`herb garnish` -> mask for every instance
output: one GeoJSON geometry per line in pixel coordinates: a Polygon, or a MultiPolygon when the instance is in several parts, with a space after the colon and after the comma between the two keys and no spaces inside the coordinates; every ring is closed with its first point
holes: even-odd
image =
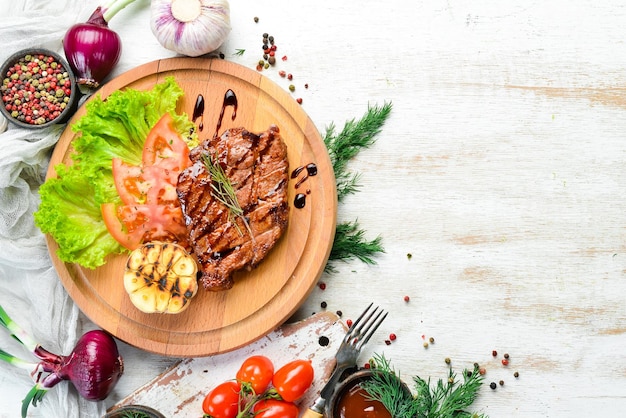
{"type": "Polygon", "coordinates": [[[474,365],[473,371],[463,370],[463,381],[457,381],[456,373],[450,368],[447,381],[440,379],[432,386],[430,379],[425,380],[418,376],[413,377],[415,396],[407,396],[399,378],[387,359],[382,355],[375,355],[371,361],[373,367],[379,373],[374,373],[371,380],[364,381],[361,385],[373,400],[381,402],[394,418],[450,418],[454,417],[477,418],[487,418],[485,414],[472,413],[467,410],[475,400],[484,378],[479,372],[479,365],[474,365]]]}
{"type": "Polygon", "coordinates": [[[236,49],[235,53],[232,54],[235,56],[241,56],[245,53],[245,49],[236,49]]]}
{"type": "Polygon", "coordinates": [[[243,234],[236,220],[236,216],[241,219],[252,237],[252,233],[248,222],[244,215],[244,212],[238,201],[235,190],[229,178],[220,164],[215,162],[213,157],[207,153],[203,153],[202,157],[205,167],[211,178],[212,196],[224,205],[228,210],[229,221],[233,223],[241,235],[243,234]]]}
{"type": "MultiPolygon", "coordinates": [[[[369,106],[364,116],[358,120],[353,119],[346,122],[342,130],[337,134],[335,130],[335,125],[331,123],[326,129],[324,139],[331,161],[336,180],[338,200],[340,202],[348,195],[358,191],[360,174],[348,170],[348,162],[362,150],[374,144],[376,135],[380,132],[392,109],[391,103],[386,103],[382,106],[369,106]]],[[[384,252],[380,236],[370,241],[364,240],[365,231],[359,229],[357,221],[341,223],[337,224],[333,245],[325,271],[330,272],[336,271],[329,262],[337,260],[346,260],[356,258],[368,264],[375,264],[373,256],[378,253],[384,252]]]]}

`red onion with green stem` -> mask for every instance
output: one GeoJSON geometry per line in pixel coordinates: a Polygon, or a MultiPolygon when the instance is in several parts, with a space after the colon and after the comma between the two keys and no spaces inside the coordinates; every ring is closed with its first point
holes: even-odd
{"type": "Polygon", "coordinates": [[[94,401],[104,400],[110,393],[123,373],[123,359],[119,354],[115,339],[108,333],[101,330],[95,330],[85,333],[78,341],[71,353],[67,356],[59,355],[50,352],[37,343],[17,324],[11,319],[0,305],[0,324],[8,330],[14,338],[39,359],[37,363],[27,361],[16,357],[0,349],[0,359],[19,368],[29,370],[35,384],[22,402],[22,418],[26,417],[29,405],[37,406],[47,391],[63,380],[70,380],[81,396],[87,400],[94,401]]]}
{"type": "Polygon", "coordinates": [[[108,27],[108,23],[117,13],[135,0],[111,0],[97,7],[86,22],[74,25],[67,31],[63,40],[64,52],[69,64],[77,79],[78,86],[86,86],[90,88],[97,88],[101,82],[113,69],[121,56],[122,46],[120,36],[108,27]]]}

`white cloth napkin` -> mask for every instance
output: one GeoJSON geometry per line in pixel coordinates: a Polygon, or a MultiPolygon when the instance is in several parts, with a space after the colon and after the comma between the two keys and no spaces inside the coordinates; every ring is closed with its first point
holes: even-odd
{"type": "MultiPolygon", "coordinates": [[[[0,134],[0,287],[0,303],[13,319],[29,332],[34,339],[51,351],[61,354],[68,354],[84,330],[90,326],[63,288],[50,261],[44,237],[34,224],[32,213],[38,208],[38,188],[44,178],[48,166],[50,154],[64,127],[60,125],[40,131],[25,130],[9,125],[8,130],[0,134]]],[[[5,1],[0,19],[0,38],[2,42],[0,62],[21,49],[40,46],[62,53],[62,39],[65,32],[74,23],[85,20],[97,5],[99,1],[44,0],[5,1]]],[[[63,382],[48,392],[41,403],[29,409],[29,417],[101,417],[105,411],[104,403],[84,401],[69,384],[63,382]]],[[[10,400],[10,410],[0,410],[0,417],[20,417],[21,401],[34,384],[27,372],[2,362],[0,366],[0,391],[3,399],[10,400]]],[[[0,348],[22,358],[32,361],[33,357],[12,340],[4,330],[0,330],[0,348]]]]}

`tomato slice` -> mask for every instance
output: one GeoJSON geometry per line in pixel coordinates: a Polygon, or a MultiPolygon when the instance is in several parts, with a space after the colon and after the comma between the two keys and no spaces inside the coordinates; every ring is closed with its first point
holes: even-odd
{"type": "Polygon", "coordinates": [[[123,203],[128,205],[144,203],[146,198],[146,193],[150,186],[144,179],[142,169],[140,166],[131,165],[126,163],[119,158],[113,158],[112,163],[112,171],[116,189],[123,203]]]}
{"type": "Polygon", "coordinates": [[[102,216],[109,232],[121,245],[130,250],[138,248],[141,243],[159,240],[178,243],[184,246],[188,244],[187,232],[181,208],[168,205],[149,204],[137,205],[122,205],[118,207],[111,203],[101,205],[102,216]]]}
{"type": "Polygon", "coordinates": [[[185,141],[175,128],[173,119],[169,113],[166,113],[153,127],[147,137],[145,143],[142,156],[142,161],[144,166],[153,165],[157,165],[169,170],[177,171],[179,172],[191,164],[189,157],[189,149],[185,141]]]}
{"type": "Polygon", "coordinates": [[[142,164],[138,166],[129,164],[118,158],[112,159],[112,170],[116,189],[123,203],[118,207],[112,204],[106,204],[101,207],[103,219],[111,235],[124,247],[133,250],[143,242],[162,240],[180,243],[184,246],[188,246],[187,232],[176,189],[179,172],[191,165],[188,147],[181,135],[176,131],[172,117],[169,113],[163,116],[151,130],[145,142],[142,157],[142,164]]]}
{"type": "Polygon", "coordinates": [[[121,221],[117,214],[116,205],[112,203],[106,203],[101,205],[101,212],[103,219],[108,231],[113,237],[121,245],[130,250],[137,248],[141,243],[145,232],[140,227],[140,225],[131,225],[131,228],[121,221]]]}

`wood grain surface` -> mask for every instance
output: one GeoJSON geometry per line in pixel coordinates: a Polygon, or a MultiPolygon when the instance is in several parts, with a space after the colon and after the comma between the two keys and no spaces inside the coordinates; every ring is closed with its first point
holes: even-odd
{"type": "MultiPolygon", "coordinates": [[[[238,106],[235,118],[231,118],[231,108],[226,109],[221,130],[242,126],[253,132],[263,132],[273,125],[277,125],[287,146],[290,172],[298,167],[313,163],[320,167],[316,175],[310,177],[299,187],[302,175],[290,179],[288,187],[289,223],[283,236],[259,266],[252,270],[235,273],[235,286],[227,291],[213,292],[200,289],[188,309],[177,315],[145,314],[133,306],[124,289],[122,280],[127,255],[110,256],[105,265],[93,270],[61,262],[55,256],[57,246],[52,237],[47,238],[55,266],[69,294],[91,320],[125,342],[151,352],[171,356],[203,356],[229,351],[249,343],[268,333],[289,318],[314,287],[327,261],[335,231],[336,201],[335,182],[328,155],[319,133],[301,107],[287,94],[274,83],[258,73],[240,65],[217,59],[172,58],[152,62],[120,75],[93,95],[104,99],[113,91],[129,88],[145,91],[171,75],[186,93],[178,104],[177,112],[184,112],[192,118],[197,97],[203,95],[205,102],[205,113],[196,123],[204,127],[198,132],[201,139],[215,134],[225,94],[229,89],[236,93],[238,106]],[[308,192],[304,208],[298,208],[293,204],[296,193],[304,193],[305,188],[308,192]]],[[[71,142],[75,135],[69,126],[87,112],[84,104],[78,111],[64,132],[52,156],[48,176],[56,176],[55,167],[60,161],[70,165],[73,151],[71,142]]]]}

